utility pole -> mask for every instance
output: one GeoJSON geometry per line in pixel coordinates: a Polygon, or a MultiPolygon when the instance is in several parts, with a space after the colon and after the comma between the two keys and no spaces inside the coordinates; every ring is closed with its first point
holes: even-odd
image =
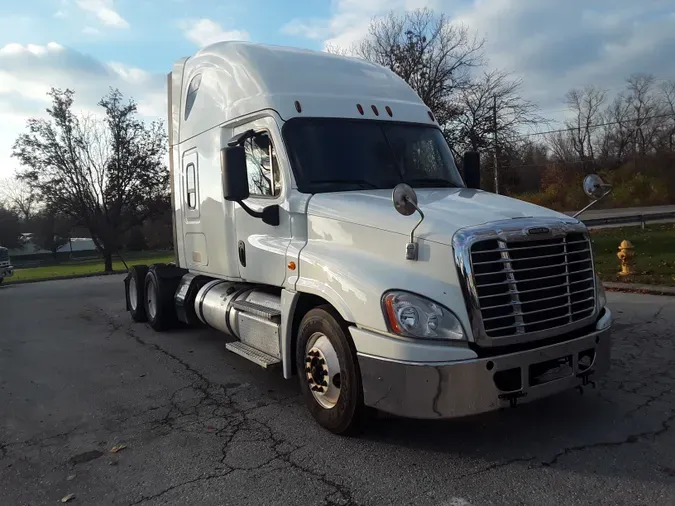
{"type": "Polygon", "coordinates": [[[494,179],[495,193],[499,195],[499,174],[498,165],[497,142],[497,98],[495,94],[493,97],[493,122],[494,144],[493,154],[494,158],[493,162],[494,164],[494,179]]]}

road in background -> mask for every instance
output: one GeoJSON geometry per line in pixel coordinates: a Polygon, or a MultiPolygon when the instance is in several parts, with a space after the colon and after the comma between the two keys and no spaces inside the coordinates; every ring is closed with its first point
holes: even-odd
{"type": "Polygon", "coordinates": [[[0,504],[55,504],[68,493],[76,494],[72,504],[121,505],[369,505],[598,505],[675,504],[675,381],[673,328],[675,324],[675,299],[629,294],[608,294],[617,318],[611,374],[581,396],[575,391],[511,410],[455,421],[419,421],[380,416],[367,433],[355,440],[333,436],[318,427],[306,412],[295,380],[289,382],[226,351],[222,334],[209,330],[154,333],[144,324],[132,324],[124,309],[122,276],[0,287],[0,372],[0,504]],[[109,451],[117,444],[127,445],[116,454],[109,451]]]}
{"type": "MultiPolygon", "coordinates": [[[[612,209],[590,209],[584,212],[579,218],[590,227],[597,228],[605,228],[630,225],[639,225],[643,223],[670,223],[675,222],[675,206],[672,205],[668,206],[661,206],[639,207],[612,209]]],[[[573,211],[564,213],[572,216],[577,211],[573,211]]]]}
{"type": "MultiPolygon", "coordinates": [[[[668,206],[660,206],[638,207],[611,209],[590,209],[583,214],[584,217],[590,219],[599,219],[612,218],[626,216],[643,215],[648,216],[652,214],[671,213],[675,213],[675,205],[670,205],[668,206]]],[[[569,212],[565,214],[573,215],[576,212],[569,212]]]]}

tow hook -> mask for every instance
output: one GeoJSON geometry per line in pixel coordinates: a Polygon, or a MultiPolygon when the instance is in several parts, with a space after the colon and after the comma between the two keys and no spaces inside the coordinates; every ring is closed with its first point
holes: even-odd
{"type": "Polygon", "coordinates": [[[576,376],[582,380],[582,385],[580,386],[587,386],[590,384],[595,390],[596,386],[595,382],[590,380],[589,377],[595,372],[591,370],[591,371],[580,373],[576,376]]]}
{"type": "Polygon", "coordinates": [[[521,391],[516,392],[512,392],[498,395],[498,399],[499,398],[503,400],[508,400],[511,408],[513,408],[517,406],[518,399],[527,395],[527,394],[521,391]]]}

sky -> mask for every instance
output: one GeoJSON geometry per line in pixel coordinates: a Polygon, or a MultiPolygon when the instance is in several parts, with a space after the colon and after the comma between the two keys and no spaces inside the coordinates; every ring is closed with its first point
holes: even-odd
{"type": "Polygon", "coordinates": [[[523,95],[541,106],[543,116],[560,119],[565,113],[564,95],[569,89],[594,84],[612,92],[620,90],[626,77],[635,72],[650,73],[661,79],[675,77],[675,0],[255,0],[25,0],[21,2],[0,0],[0,179],[11,176],[20,166],[11,156],[12,145],[30,117],[44,116],[50,100],[46,94],[51,86],[75,89],[75,108],[85,113],[96,112],[96,103],[113,85],[137,102],[143,119],[166,119],[166,75],[175,59],[195,53],[201,47],[217,40],[241,40],[322,50],[329,44],[347,47],[364,36],[370,20],[388,12],[427,7],[446,14],[454,23],[463,23],[486,40],[485,53],[489,68],[499,68],[523,79],[523,95]]]}

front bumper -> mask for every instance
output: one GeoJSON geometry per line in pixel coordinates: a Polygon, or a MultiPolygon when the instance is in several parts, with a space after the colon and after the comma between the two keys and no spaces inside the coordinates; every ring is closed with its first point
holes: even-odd
{"type": "Polygon", "coordinates": [[[0,266],[0,278],[9,277],[13,276],[13,266],[9,265],[7,266],[0,266]]]}
{"type": "Polygon", "coordinates": [[[606,308],[596,326],[596,330],[582,337],[543,347],[499,356],[446,363],[396,361],[358,353],[363,385],[365,404],[388,413],[413,418],[452,418],[478,414],[532,401],[583,385],[606,373],[609,368],[611,349],[611,312],[606,308]],[[556,374],[545,371],[553,364],[562,364],[556,374]]]}

